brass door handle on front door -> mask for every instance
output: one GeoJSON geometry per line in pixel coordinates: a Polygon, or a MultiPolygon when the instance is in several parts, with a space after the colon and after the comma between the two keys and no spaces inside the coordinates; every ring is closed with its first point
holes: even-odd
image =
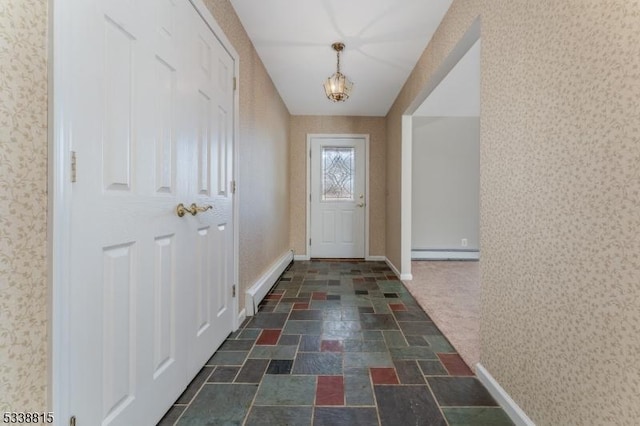
{"type": "Polygon", "coordinates": [[[204,212],[213,208],[211,205],[199,206],[195,203],[191,203],[190,207],[186,207],[182,202],[176,208],[176,213],[179,217],[183,217],[187,212],[193,216],[200,212],[204,212]]]}
{"type": "Polygon", "coordinates": [[[360,207],[364,207],[365,205],[365,203],[363,202],[359,203],[355,206],[360,207]]]}

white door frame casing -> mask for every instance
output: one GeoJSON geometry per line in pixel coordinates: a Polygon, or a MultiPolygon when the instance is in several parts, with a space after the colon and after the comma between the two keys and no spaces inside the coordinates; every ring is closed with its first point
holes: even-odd
{"type": "Polygon", "coordinates": [[[365,216],[364,225],[364,253],[365,259],[369,259],[369,226],[370,190],[369,192],[370,160],[369,156],[370,148],[370,134],[307,134],[306,155],[306,195],[305,199],[306,213],[306,232],[305,239],[306,255],[296,255],[294,260],[309,260],[311,257],[311,247],[309,243],[311,236],[311,205],[310,201],[311,187],[311,144],[313,139],[363,139],[365,143],[365,201],[364,212],[365,216]]]}
{"type": "MultiPolygon", "coordinates": [[[[48,231],[48,279],[49,283],[48,310],[48,345],[47,410],[55,413],[56,423],[65,424],[72,415],[67,390],[70,385],[70,342],[68,305],[70,286],[70,263],[71,195],[72,191],[71,172],[71,149],[73,136],[69,129],[73,118],[69,114],[69,94],[73,84],[66,71],[75,65],[71,63],[69,51],[72,37],[68,30],[71,17],[66,0],[48,0],[49,11],[48,104],[48,210],[47,215],[48,231]]],[[[239,76],[240,57],[202,0],[188,0],[234,60],[233,76],[239,76]]],[[[238,184],[239,146],[239,90],[237,84],[234,92],[233,155],[233,180],[238,184]]],[[[239,266],[239,190],[233,196],[234,246],[233,284],[238,286],[239,266]]],[[[243,313],[239,313],[238,297],[233,298],[233,320],[232,329],[238,329],[243,313]]]]}

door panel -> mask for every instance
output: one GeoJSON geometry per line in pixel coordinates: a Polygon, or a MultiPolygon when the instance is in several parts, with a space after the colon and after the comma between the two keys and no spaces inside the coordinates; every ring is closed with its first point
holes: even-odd
{"type": "Polygon", "coordinates": [[[310,210],[310,256],[328,258],[361,258],[365,257],[366,155],[366,140],[360,137],[346,138],[316,137],[310,140],[311,149],[310,210]]]}
{"type": "Polygon", "coordinates": [[[157,0],[156,11],[158,33],[166,37],[171,38],[175,34],[176,12],[176,0],[157,0]]]}
{"type": "Polygon", "coordinates": [[[198,118],[199,116],[198,131],[198,193],[204,195],[209,195],[210,167],[210,154],[211,132],[211,98],[202,90],[198,91],[199,105],[198,118]]]}
{"type": "Polygon", "coordinates": [[[216,148],[215,164],[218,171],[217,175],[215,177],[215,185],[218,195],[226,196],[226,185],[228,177],[227,164],[229,157],[229,149],[228,145],[229,141],[227,137],[227,126],[230,122],[227,111],[219,104],[217,121],[218,125],[218,136],[215,142],[216,148]]]}
{"type": "Polygon", "coordinates": [[[176,97],[176,69],[165,60],[156,55],[155,61],[157,81],[156,88],[155,110],[152,125],[156,129],[155,144],[155,189],[157,193],[173,193],[175,189],[175,145],[174,136],[175,132],[174,113],[173,109],[176,97]]]}
{"type": "Polygon", "coordinates": [[[153,363],[154,367],[153,376],[155,380],[175,361],[176,351],[175,336],[173,332],[176,328],[176,308],[174,303],[176,291],[176,275],[175,270],[176,260],[175,235],[170,235],[155,238],[154,263],[154,322],[153,363]]]}
{"type": "Polygon", "coordinates": [[[341,242],[345,244],[353,244],[354,242],[355,229],[354,228],[354,210],[341,211],[341,224],[342,228],[340,234],[342,238],[341,242]]]}
{"type": "Polygon", "coordinates": [[[131,80],[135,71],[132,64],[132,50],[131,45],[135,38],[123,28],[118,26],[111,18],[105,17],[105,30],[104,62],[105,68],[103,132],[103,159],[104,181],[106,190],[130,190],[131,165],[130,161],[131,151],[132,115],[131,107],[133,82],[131,80]]]}
{"type": "Polygon", "coordinates": [[[336,243],[335,236],[336,236],[335,211],[326,209],[321,212],[322,216],[322,243],[332,244],[336,243]]]}
{"type": "Polygon", "coordinates": [[[196,250],[194,254],[197,260],[197,292],[198,306],[196,327],[195,334],[199,336],[204,333],[211,323],[211,313],[209,296],[210,286],[210,265],[209,261],[210,255],[209,249],[210,241],[208,228],[198,229],[198,237],[196,246],[196,250]]]}
{"type": "Polygon", "coordinates": [[[136,362],[135,343],[137,333],[135,319],[137,315],[136,294],[136,281],[134,269],[134,254],[135,246],[132,242],[103,249],[103,305],[101,322],[103,326],[102,352],[103,416],[107,419],[106,423],[120,413],[127,409],[136,396],[135,360],[136,362]]]}
{"type": "Polygon", "coordinates": [[[235,68],[232,60],[188,0],[68,0],[64,6],[73,16],[70,34],[82,35],[71,38],[69,79],[73,83],[68,102],[70,145],[77,154],[77,182],[71,186],[70,219],[69,348],[69,406],[79,425],[126,425],[153,424],[158,421],[232,329],[233,319],[231,296],[233,253],[232,194],[218,196],[217,188],[227,188],[233,172],[233,93],[221,91],[217,64],[222,60],[230,71],[235,68]],[[178,203],[212,206],[212,210],[179,218],[174,211],[178,203]],[[220,119],[219,110],[230,111],[220,119]]]}

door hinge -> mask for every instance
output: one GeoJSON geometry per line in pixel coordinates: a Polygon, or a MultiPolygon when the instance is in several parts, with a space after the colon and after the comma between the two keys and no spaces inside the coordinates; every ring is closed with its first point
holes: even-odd
{"type": "Polygon", "coordinates": [[[236,181],[234,180],[232,181],[231,182],[231,193],[234,194],[236,193],[236,181]]]}
{"type": "Polygon", "coordinates": [[[235,283],[232,287],[232,297],[236,297],[236,286],[235,283]]]}
{"type": "Polygon", "coordinates": [[[309,242],[310,247],[311,246],[312,240],[310,237],[309,242]]]}
{"type": "Polygon", "coordinates": [[[77,164],[76,153],[75,151],[71,151],[71,172],[70,181],[75,184],[77,177],[77,164]]]}
{"type": "Polygon", "coordinates": [[[312,152],[313,151],[309,150],[309,155],[310,159],[312,156],[312,152]]]}
{"type": "Polygon", "coordinates": [[[75,416],[71,416],[69,422],[69,426],[76,426],[76,418],[75,416]]]}
{"type": "Polygon", "coordinates": [[[312,202],[312,196],[313,195],[309,194],[309,202],[312,202]]]}
{"type": "Polygon", "coordinates": [[[237,90],[237,78],[235,77],[233,77],[233,89],[234,91],[237,90]]]}

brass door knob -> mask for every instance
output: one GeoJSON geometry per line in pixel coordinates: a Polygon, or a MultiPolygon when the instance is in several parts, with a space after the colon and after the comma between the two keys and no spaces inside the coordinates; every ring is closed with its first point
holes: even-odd
{"type": "Polygon", "coordinates": [[[209,205],[199,206],[195,203],[193,203],[188,207],[181,203],[176,207],[176,213],[179,217],[183,217],[187,212],[193,216],[200,212],[204,212],[213,208],[213,206],[209,205]]]}
{"type": "Polygon", "coordinates": [[[182,203],[180,203],[176,208],[176,213],[178,217],[182,217],[187,213],[188,213],[194,216],[197,214],[197,210],[193,209],[193,203],[191,207],[187,207],[182,203]]]}
{"type": "Polygon", "coordinates": [[[366,205],[364,204],[366,203],[362,202],[355,205],[358,207],[363,207],[366,205]]]}

